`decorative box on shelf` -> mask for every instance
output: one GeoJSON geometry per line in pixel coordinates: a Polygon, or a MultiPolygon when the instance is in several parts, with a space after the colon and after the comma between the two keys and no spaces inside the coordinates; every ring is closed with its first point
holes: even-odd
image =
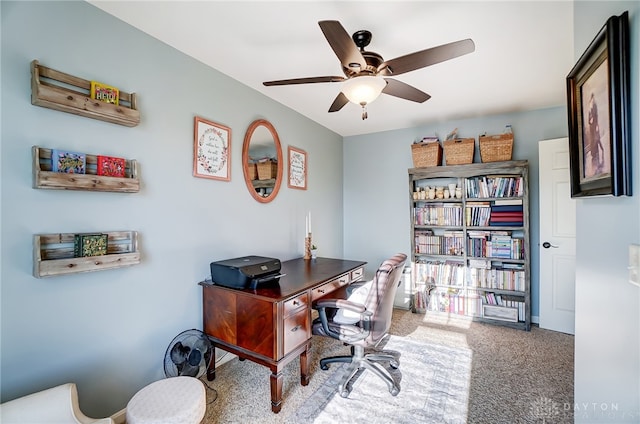
{"type": "Polygon", "coordinates": [[[514,137],[512,133],[504,133],[506,134],[494,135],[480,135],[478,139],[480,151],[481,161],[484,163],[502,161],[510,161],[512,157],[512,153],[514,137]]]}
{"type": "Polygon", "coordinates": [[[484,318],[513,322],[518,322],[518,310],[515,308],[484,304],[482,306],[482,313],[484,318]]]}
{"type": "Polygon", "coordinates": [[[78,190],[113,192],[138,192],[140,188],[140,182],[138,176],[137,162],[133,160],[124,160],[124,177],[119,177],[103,175],[98,175],[98,155],[85,154],[86,164],[85,173],[81,174],[72,173],[54,172],[52,164],[52,149],[32,146],[33,164],[33,187],[37,189],[55,189],[78,190]]]}
{"type": "Polygon", "coordinates": [[[442,147],[438,141],[433,141],[431,142],[427,142],[415,143],[411,145],[413,164],[415,168],[423,167],[440,166],[442,162],[442,147]]]}
{"type": "Polygon", "coordinates": [[[102,232],[107,239],[107,249],[106,254],[100,254],[93,256],[75,257],[75,240],[77,233],[38,234],[34,236],[34,246],[33,251],[34,255],[33,274],[38,278],[60,275],[105,270],[140,264],[140,256],[136,231],[102,232]]]}
{"type": "Polygon", "coordinates": [[[120,90],[118,92],[118,103],[115,104],[91,98],[91,81],[58,71],[42,65],[34,59],[31,63],[31,84],[32,90],[31,103],[35,105],[82,116],[130,127],[138,125],[140,121],[140,114],[137,108],[135,93],[130,93],[120,90]]]}
{"type": "Polygon", "coordinates": [[[446,165],[461,165],[473,163],[475,143],[475,138],[460,138],[462,139],[445,140],[443,144],[446,165]]]}

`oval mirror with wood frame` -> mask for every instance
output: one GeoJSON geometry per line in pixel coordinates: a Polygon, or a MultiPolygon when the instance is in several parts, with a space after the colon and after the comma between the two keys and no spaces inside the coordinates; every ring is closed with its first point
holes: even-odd
{"type": "Polygon", "coordinates": [[[251,123],[246,132],[243,144],[242,155],[243,171],[246,184],[250,193],[258,202],[265,203],[271,202],[277,195],[282,181],[283,167],[283,156],[280,142],[277,132],[272,124],[268,120],[260,119],[251,123]]]}

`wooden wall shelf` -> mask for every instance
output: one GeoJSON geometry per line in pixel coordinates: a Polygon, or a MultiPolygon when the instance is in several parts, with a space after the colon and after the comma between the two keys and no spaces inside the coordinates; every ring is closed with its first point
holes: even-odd
{"type": "Polygon", "coordinates": [[[117,232],[101,232],[108,235],[108,250],[106,255],[87,257],[74,257],[74,233],[40,234],[34,236],[34,258],[33,275],[38,278],[86,272],[98,271],[118,268],[140,264],[140,253],[138,249],[137,231],[119,231],[117,232]]]}
{"type": "Polygon", "coordinates": [[[130,127],[138,125],[140,121],[140,114],[137,109],[136,94],[119,91],[120,100],[118,105],[113,104],[93,99],[90,96],[91,81],[76,77],[41,65],[34,59],[31,63],[31,83],[32,89],[31,102],[35,105],[82,116],[130,127]]]}
{"type": "Polygon", "coordinates": [[[87,162],[87,167],[86,174],[73,174],[52,172],[51,155],[51,149],[34,146],[32,147],[33,167],[33,188],[41,189],[77,190],[111,192],[122,192],[131,193],[138,192],[140,188],[140,182],[138,176],[137,162],[134,160],[126,160],[126,166],[125,177],[113,177],[96,175],[95,165],[97,161],[96,155],[86,154],[87,162]]]}

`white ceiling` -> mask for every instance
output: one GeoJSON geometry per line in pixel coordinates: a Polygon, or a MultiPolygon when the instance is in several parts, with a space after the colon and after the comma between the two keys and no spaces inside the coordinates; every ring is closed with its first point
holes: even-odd
{"type": "Polygon", "coordinates": [[[573,6],[571,1],[412,1],[284,1],[88,1],[94,5],[171,46],[281,103],[343,136],[348,136],[417,126],[456,119],[565,105],[565,78],[573,66],[573,6]],[[471,54],[395,77],[431,95],[431,99],[421,104],[383,95],[367,107],[369,119],[362,121],[360,106],[348,103],[340,112],[328,113],[329,107],[341,89],[341,83],[328,83],[265,87],[262,81],[343,74],[341,65],[318,26],[319,20],[339,20],[350,35],[361,28],[373,32],[373,38],[367,50],[379,53],[385,60],[466,38],[474,39],[476,50],[471,54]]]}

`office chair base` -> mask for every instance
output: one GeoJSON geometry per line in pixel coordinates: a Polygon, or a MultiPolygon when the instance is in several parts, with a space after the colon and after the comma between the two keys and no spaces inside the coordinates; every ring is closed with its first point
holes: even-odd
{"type": "Polygon", "coordinates": [[[350,363],[354,360],[352,356],[336,356],[334,357],[330,357],[324,358],[320,360],[320,365],[321,369],[325,371],[329,369],[329,364],[335,362],[350,363]]]}
{"type": "Polygon", "coordinates": [[[381,353],[376,353],[364,354],[364,348],[358,346],[354,351],[353,356],[338,356],[323,358],[320,361],[321,370],[328,370],[328,363],[339,362],[348,363],[349,365],[342,378],[338,387],[338,391],[341,397],[345,398],[349,395],[351,390],[348,385],[351,380],[360,369],[368,369],[379,377],[387,384],[389,391],[392,396],[398,396],[400,389],[387,370],[377,362],[388,361],[392,369],[398,369],[399,364],[393,355],[381,353]]]}

